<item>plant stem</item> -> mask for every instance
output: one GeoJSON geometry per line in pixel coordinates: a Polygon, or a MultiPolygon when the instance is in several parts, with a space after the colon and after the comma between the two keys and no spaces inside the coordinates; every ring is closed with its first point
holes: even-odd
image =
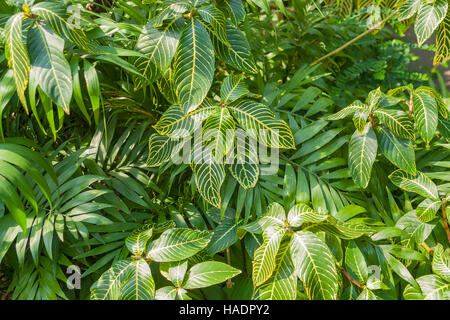
{"type": "MultiPolygon", "coordinates": [[[[230,251],[228,247],[226,250],[227,264],[231,266],[231,260],[230,251]]],[[[226,283],[227,288],[232,288],[234,284],[231,280],[232,279],[228,279],[226,283]]]]}
{"type": "Polygon", "coordinates": [[[350,274],[346,272],[346,271],[343,267],[339,267],[341,271],[347,278],[350,282],[362,289],[365,289],[365,286],[354,279],[352,278],[350,274]]]}
{"type": "Polygon", "coordinates": [[[433,253],[432,249],[424,242],[422,242],[421,245],[427,252],[428,254],[432,255],[433,253]]]}
{"type": "Polygon", "coordinates": [[[154,115],[148,112],[135,107],[130,106],[126,105],[106,105],[105,108],[115,108],[126,109],[130,111],[132,111],[143,114],[152,118],[155,119],[154,115]]]}
{"type": "Polygon", "coordinates": [[[369,34],[376,30],[387,21],[396,14],[396,11],[377,24],[367,30],[354,38],[346,43],[340,47],[325,55],[313,62],[311,65],[314,65],[338,53],[346,48],[355,42],[369,34]]]}
{"type": "Polygon", "coordinates": [[[449,228],[447,215],[446,211],[447,203],[447,198],[443,200],[442,205],[442,212],[444,228],[446,232],[448,240],[449,244],[450,242],[450,232],[449,228]]]}

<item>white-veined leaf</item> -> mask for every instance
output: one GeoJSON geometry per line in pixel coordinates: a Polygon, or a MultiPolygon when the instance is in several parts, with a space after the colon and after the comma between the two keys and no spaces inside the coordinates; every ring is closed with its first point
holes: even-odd
{"type": "Polygon", "coordinates": [[[208,261],[206,262],[202,262],[195,265],[189,270],[185,284],[184,283],[183,288],[188,289],[195,289],[202,288],[210,286],[221,283],[241,273],[241,271],[226,264],[221,262],[215,261],[208,261]]]}
{"type": "Polygon", "coordinates": [[[433,252],[432,268],[434,273],[438,275],[443,279],[448,282],[450,282],[450,258],[448,254],[444,251],[442,244],[438,243],[435,248],[433,252]]]}
{"type": "Polygon", "coordinates": [[[388,127],[390,131],[400,138],[405,139],[414,139],[414,125],[407,113],[401,110],[396,109],[384,108],[380,108],[374,111],[374,115],[379,119],[381,123],[388,127]]]}
{"type": "Polygon", "coordinates": [[[422,91],[413,93],[414,116],[418,131],[423,139],[428,143],[429,143],[434,136],[436,132],[438,121],[438,107],[436,102],[434,98],[428,94],[422,91]]]}
{"type": "Polygon", "coordinates": [[[179,103],[185,113],[189,113],[198,107],[206,96],[212,83],[215,65],[215,59],[214,50],[210,39],[208,33],[200,22],[195,19],[190,19],[185,28],[180,40],[173,64],[174,68],[174,84],[176,96],[178,97],[179,103]]]}
{"type": "Polygon", "coordinates": [[[335,260],[330,250],[322,240],[312,233],[307,231],[301,231],[295,233],[291,242],[290,250],[293,263],[296,269],[297,274],[302,282],[309,299],[336,300],[339,293],[341,280],[338,273],[335,260]]]}
{"type": "Polygon", "coordinates": [[[63,52],[64,46],[64,41],[51,30],[41,24],[37,24],[28,32],[28,44],[30,52],[31,68],[30,77],[34,77],[40,88],[59,106],[63,108],[67,114],[69,111],[69,107],[73,89],[72,84],[72,78],[70,66],[65,57],[63,52]]]}
{"type": "Polygon", "coordinates": [[[450,58],[450,10],[448,10],[444,21],[440,23],[436,31],[436,50],[433,62],[434,65],[443,64],[447,62],[450,58]]]}
{"type": "Polygon", "coordinates": [[[432,220],[436,217],[436,214],[439,209],[441,204],[441,200],[437,200],[425,199],[417,206],[416,211],[417,218],[421,221],[426,223],[432,220]]]}
{"type": "Polygon", "coordinates": [[[276,119],[270,108],[262,104],[248,100],[242,100],[233,103],[227,108],[229,108],[241,127],[251,136],[262,144],[270,147],[288,149],[295,149],[294,141],[292,133],[288,125],[284,121],[276,119]]]}
{"type": "Polygon", "coordinates": [[[144,26],[134,49],[146,56],[144,57],[138,57],[134,63],[141,74],[146,78],[148,82],[153,82],[163,75],[169,66],[176,52],[183,29],[183,24],[178,20],[174,20],[166,25],[160,30],[155,28],[153,25],[154,19],[152,19],[144,26]]]}
{"type": "Polygon", "coordinates": [[[439,199],[438,191],[436,186],[433,181],[424,174],[422,172],[418,171],[416,175],[412,175],[404,171],[399,169],[391,173],[389,177],[392,183],[406,191],[416,193],[426,198],[437,200],[439,199]]]}
{"type": "Polygon", "coordinates": [[[422,1],[421,5],[415,22],[414,29],[417,39],[419,46],[421,45],[431,36],[438,26],[444,19],[447,13],[448,7],[448,0],[436,0],[432,2],[422,1]]]}
{"type": "Polygon", "coordinates": [[[377,154],[378,145],[375,133],[370,123],[368,123],[361,135],[356,131],[352,136],[349,145],[349,154],[348,163],[354,182],[362,188],[366,188],[370,180],[372,167],[377,154]]]}
{"type": "Polygon", "coordinates": [[[245,78],[241,75],[230,75],[225,78],[222,84],[220,91],[220,95],[224,104],[229,103],[234,101],[249,93],[249,91],[245,83],[245,78]]]}
{"type": "Polygon", "coordinates": [[[158,262],[168,262],[184,260],[192,256],[200,251],[207,246],[211,238],[211,233],[207,231],[200,231],[183,228],[175,228],[164,231],[158,239],[150,243],[148,250],[147,257],[158,262]]]}
{"type": "Polygon", "coordinates": [[[255,287],[259,286],[265,282],[271,277],[274,270],[276,266],[275,262],[276,256],[280,246],[283,237],[286,231],[283,227],[279,226],[270,226],[264,230],[263,235],[263,244],[255,251],[253,259],[252,279],[255,287]]]}
{"type": "Polygon", "coordinates": [[[121,289],[121,299],[126,300],[154,300],[155,296],[155,284],[149,265],[144,259],[140,259],[130,262],[130,267],[131,272],[130,279],[125,283],[121,289]]]}
{"type": "Polygon", "coordinates": [[[290,226],[295,227],[300,227],[304,223],[319,223],[327,219],[328,215],[324,213],[317,212],[305,204],[301,203],[293,206],[290,210],[288,214],[287,221],[290,226]]]}
{"type": "Polygon", "coordinates": [[[383,126],[379,126],[379,141],[378,139],[380,149],[385,157],[391,162],[398,167],[412,174],[416,174],[415,153],[411,141],[399,138],[394,135],[390,130],[383,126]]]}

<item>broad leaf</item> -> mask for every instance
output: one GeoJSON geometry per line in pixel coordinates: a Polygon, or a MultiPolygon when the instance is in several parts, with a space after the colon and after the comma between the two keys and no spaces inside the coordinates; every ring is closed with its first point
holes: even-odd
{"type": "Polygon", "coordinates": [[[121,299],[126,300],[154,300],[155,294],[155,283],[149,266],[144,259],[140,259],[131,262],[129,266],[131,273],[130,279],[124,284],[121,290],[121,299]]]}
{"type": "Polygon", "coordinates": [[[345,253],[345,264],[347,271],[361,283],[365,284],[368,278],[369,274],[367,264],[365,260],[364,256],[355,241],[350,241],[347,246],[345,253]]]}
{"type": "Polygon", "coordinates": [[[439,209],[441,204],[441,200],[435,200],[425,199],[417,206],[416,210],[416,214],[418,219],[423,222],[428,222],[432,220],[436,217],[436,214],[439,209]]]}
{"type": "Polygon", "coordinates": [[[349,159],[348,161],[350,170],[355,183],[363,188],[366,188],[370,180],[372,167],[377,154],[378,145],[375,133],[370,124],[369,123],[360,135],[357,130],[352,136],[349,145],[349,159]]]}
{"type": "Polygon", "coordinates": [[[436,102],[434,98],[428,94],[422,91],[420,92],[415,92],[413,96],[414,116],[418,131],[423,139],[428,143],[429,143],[434,136],[436,132],[438,121],[438,107],[436,102]]]}
{"type": "Polygon", "coordinates": [[[230,75],[225,78],[222,84],[220,91],[220,95],[223,103],[227,104],[236,100],[249,93],[249,91],[245,83],[245,78],[241,75],[230,75]]]}
{"type": "Polygon", "coordinates": [[[5,29],[5,54],[8,60],[9,67],[14,71],[14,78],[17,90],[17,93],[21,102],[26,109],[27,105],[25,95],[25,90],[28,84],[30,69],[30,59],[28,55],[28,51],[25,44],[26,40],[24,36],[23,13],[17,13],[8,20],[5,29]]]}
{"type": "Polygon", "coordinates": [[[380,108],[375,111],[374,114],[380,121],[384,125],[389,128],[390,131],[398,137],[404,139],[414,139],[414,125],[409,116],[404,111],[392,108],[380,108]]]}
{"type": "Polygon", "coordinates": [[[144,26],[142,31],[136,44],[135,50],[143,54],[145,57],[138,57],[134,63],[138,69],[147,80],[148,82],[152,82],[156,80],[165,73],[176,52],[181,35],[183,30],[182,25],[179,20],[175,20],[164,26],[163,26],[161,30],[157,29],[153,26],[154,19],[152,19],[144,26]]]}
{"type": "Polygon", "coordinates": [[[438,243],[433,252],[433,256],[432,265],[433,272],[440,276],[443,279],[448,282],[450,282],[450,256],[444,250],[442,245],[438,243]]]}
{"type": "Polygon", "coordinates": [[[211,238],[211,233],[207,231],[200,231],[182,228],[176,228],[167,230],[161,234],[160,238],[150,243],[148,250],[147,257],[158,262],[168,262],[184,260],[192,256],[207,246],[211,238]]]}
{"type": "Polygon", "coordinates": [[[276,266],[272,276],[269,280],[258,288],[255,293],[255,297],[260,300],[295,300],[297,293],[297,277],[295,273],[295,269],[292,261],[289,248],[290,248],[290,241],[283,241],[277,254],[275,261],[276,266]]]}
{"type": "Polygon", "coordinates": [[[415,157],[414,150],[411,141],[403,139],[396,137],[388,128],[381,126],[379,128],[379,134],[378,138],[380,149],[385,157],[391,162],[398,167],[406,171],[411,174],[416,174],[416,170],[415,157]]]}
{"type": "Polygon", "coordinates": [[[294,149],[295,147],[292,133],[288,125],[284,121],[276,119],[272,111],[266,106],[262,104],[248,100],[241,100],[230,105],[229,108],[241,127],[252,137],[264,145],[275,148],[294,149]]]}
{"type": "Polygon", "coordinates": [[[202,288],[210,286],[221,283],[241,273],[241,271],[227,264],[215,261],[210,261],[206,262],[203,262],[195,265],[189,270],[185,284],[184,283],[183,288],[188,289],[193,289],[202,288]]]}
{"type": "Polygon", "coordinates": [[[448,7],[448,0],[436,0],[432,2],[422,1],[421,5],[415,22],[414,29],[417,39],[419,46],[421,45],[431,36],[438,26],[444,19],[447,13],[448,7]]]}
{"type": "Polygon", "coordinates": [[[320,213],[315,211],[306,204],[301,203],[293,206],[290,210],[288,214],[287,221],[290,226],[295,227],[300,227],[304,223],[320,223],[328,218],[328,214],[320,213]]]}
{"type": "Polygon", "coordinates": [[[255,251],[253,259],[252,279],[255,287],[259,286],[265,282],[271,277],[274,270],[276,266],[275,262],[277,253],[278,251],[283,237],[286,232],[285,229],[279,226],[271,226],[264,230],[263,237],[263,244],[255,251]]]}
{"type": "Polygon", "coordinates": [[[440,23],[436,31],[436,51],[433,62],[434,65],[443,64],[447,62],[450,58],[450,10],[448,10],[447,14],[443,22],[440,23]]]}
{"type": "Polygon", "coordinates": [[[337,300],[339,292],[341,280],[336,267],[335,260],[330,250],[323,241],[311,232],[303,231],[294,233],[291,243],[290,250],[292,259],[298,276],[302,282],[309,300],[310,299],[337,300]]]}
{"type": "Polygon", "coordinates": [[[408,192],[413,192],[418,194],[426,198],[437,200],[439,199],[438,191],[436,186],[431,179],[426,176],[426,175],[419,171],[414,176],[402,170],[397,170],[390,174],[389,179],[397,186],[408,192]]]}
{"type": "Polygon", "coordinates": [[[96,300],[119,300],[121,297],[122,289],[125,284],[131,277],[133,273],[133,267],[132,263],[128,260],[122,260],[117,262],[109,269],[104,273],[101,276],[97,281],[91,288],[91,299],[96,300]]]}
{"type": "Polygon", "coordinates": [[[36,24],[29,32],[28,36],[31,64],[31,76],[34,77],[39,86],[56,104],[64,109],[67,114],[69,111],[69,107],[73,89],[72,84],[72,78],[70,66],[64,56],[63,50],[64,48],[64,41],[52,31],[40,24],[36,24]]]}
{"type": "Polygon", "coordinates": [[[192,111],[198,107],[206,96],[212,83],[214,73],[215,59],[213,47],[211,41],[207,32],[200,22],[195,19],[190,19],[181,37],[174,60],[174,84],[176,96],[178,97],[179,103],[185,113],[192,111]]]}

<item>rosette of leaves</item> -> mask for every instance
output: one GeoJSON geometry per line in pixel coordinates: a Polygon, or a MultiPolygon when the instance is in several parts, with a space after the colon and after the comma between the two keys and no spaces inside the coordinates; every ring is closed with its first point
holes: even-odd
{"type": "Polygon", "coordinates": [[[200,106],[207,95],[213,81],[215,67],[216,55],[224,62],[232,67],[247,73],[256,73],[257,69],[246,38],[243,32],[239,30],[238,26],[245,16],[245,11],[241,0],[233,1],[218,7],[214,6],[211,1],[171,0],[161,2],[159,13],[145,25],[136,45],[136,50],[144,55],[135,60],[135,65],[149,83],[159,80],[158,85],[162,93],[170,103],[178,104],[185,114],[193,111],[200,106]]]}
{"type": "Polygon", "coordinates": [[[417,206],[415,212],[418,219],[423,222],[427,223],[437,218],[437,215],[440,209],[441,211],[444,227],[447,232],[448,238],[450,243],[450,233],[448,229],[447,214],[448,201],[450,197],[448,194],[440,200],[438,189],[435,183],[423,173],[418,171],[416,175],[412,175],[404,171],[399,169],[390,174],[389,178],[394,185],[408,192],[414,193],[424,198],[417,206]]]}
{"type": "Polygon", "coordinates": [[[394,165],[412,175],[416,175],[416,168],[414,148],[413,144],[416,131],[428,145],[435,136],[437,132],[439,122],[442,122],[441,134],[445,137],[447,133],[446,126],[448,111],[442,98],[434,89],[427,87],[420,87],[414,90],[411,85],[392,90],[385,94],[379,88],[370,92],[365,103],[357,100],[345,108],[326,118],[330,120],[338,120],[352,115],[356,130],[350,139],[349,148],[349,167],[354,183],[365,189],[370,181],[372,166],[375,161],[379,147],[382,154],[394,165]],[[401,96],[405,91],[410,93],[409,97],[401,96]]]}
{"type": "Polygon", "coordinates": [[[325,213],[315,211],[303,203],[294,205],[287,214],[282,206],[277,203],[271,203],[264,215],[254,222],[243,226],[238,229],[239,237],[243,238],[247,232],[256,235],[262,234],[262,243],[251,255],[253,259],[252,280],[255,288],[254,299],[261,299],[289,300],[296,299],[298,291],[298,279],[300,280],[307,298],[312,299],[338,299],[342,285],[342,280],[337,260],[326,243],[316,232],[321,231],[326,231],[342,239],[349,240],[372,234],[374,229],[361,223],[349,221],[343,222],[325,213]]]}
{"type": "Polygon", "coordinates": [[[418,289],[409,284],[405,287],[403,294],[404,298],[410,300],[450,300],[450,255],[446,252],[441,244],[438,244],[433,251],[433,257],[431,267],[433,273],[422,276],[416,279],[419,287],[418,289]]]}
{"type": "Polygon", "coordinates": [[[217,208],[221,208],[221,188],[226,175],[226,168],[245,190],[256,186],[260,171],[257,160],[258,156],[255,141],[269,148],[281,148],[288,149],[295,148],[292,133],[286,122],[278,119],[268,106],[243,97],[249,93],[242,75],[230,75],[223,81],[220,91],[220,101],[216,102],[206,98],[199,107],[193,111],[185,113],[179,104],[172,105],[163,115],[154,127],[157,133],[150,136],[148,166],[159,166],[171,160],[172,155],[177,153],[184,148],[182,142],[186,140],[190,145],[190,137],[194,135],[194,145],[189,156],[196,186],[202,197],[217,208]],[[195,142],[196,135],[202,139],[200,143],[195,142]]]}
{"type": "Polygon", "coordinates": [[[139,228],[129,235],[125,241],[126,246],[132,255],[130,259],[118,261],[111,268],[107,270],[91,288],[91,298],[98,300],[191,300],[187,290],[199,289],[221,283],[239,274],[240,270],[233,268],[227,264],[215,261],[204,261],[197,263],[189,259],[204,249],[211,240],[211,233],[207,231],[202,231],[184,228],[174,228],[173,221],[167,221],[163,223],[146,225],[139,228]],[[149,265],[154,261],[159,263],[159,270],[163,277],[170,281],[173,285],[162,287],[156,290],[154,277],[149,265]],[[157,239],[153,240],[154,235],[160,235],[157,239]]]}

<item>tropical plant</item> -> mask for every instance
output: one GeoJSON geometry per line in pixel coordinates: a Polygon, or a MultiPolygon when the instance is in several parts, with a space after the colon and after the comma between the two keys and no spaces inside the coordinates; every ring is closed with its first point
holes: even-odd
{"type": "Polygon", "coordinates": [[[409,63],[417,59],[410,49],[420,48],[435,52],[434,63],[447,67],[449,55],[448,1],[259,0],[65,1],[0,0],[0,299],[188,300],[193,299],[233,299],[288,300],[332,299],[353,300],[450,299],[450,229],[448,217],[450,203],[449,94],[443,76],[434,69],[429,74],[410,70],[409,63]],[[409,44],[395,35],[404,33],[413,23],[419,44],[409,44]],[[435,32],[435,46],[424,44],[435,32]]]}

